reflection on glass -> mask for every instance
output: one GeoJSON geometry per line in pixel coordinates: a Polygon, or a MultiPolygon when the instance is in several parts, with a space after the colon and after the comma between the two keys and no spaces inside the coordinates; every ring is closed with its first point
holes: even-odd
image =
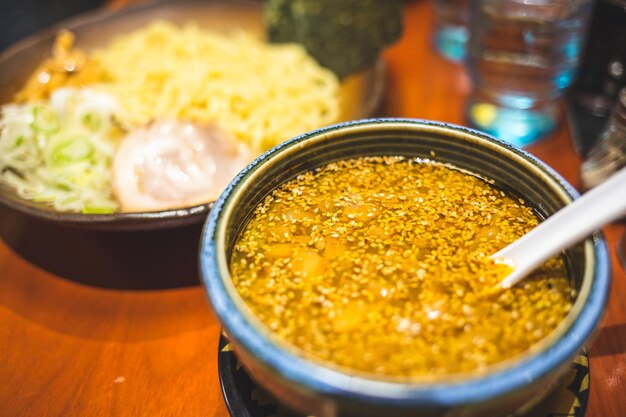
{"type": "Polygon", "coordinates": [[[468,70],[473,83],[473,91],[467,103],[466,113],[470,123],[480,129],[519,146],[524,146],[544,136],[555,128],[560,118],[558,99],[572,82],[578,69],[580,53],[584,41],[592,0],[479,0],[472,3],[470,30],[471,34],[468,51],[468,70]]]}
{"type": "Polygon", "coordinates": [[[432,32],[432,42],[435,49],[442,56],[452,61],[462,61],[466,54],[466,47],[469,36],[468,28],[469,14],[469,0],[434,0],[434,24],[432,32]]]}

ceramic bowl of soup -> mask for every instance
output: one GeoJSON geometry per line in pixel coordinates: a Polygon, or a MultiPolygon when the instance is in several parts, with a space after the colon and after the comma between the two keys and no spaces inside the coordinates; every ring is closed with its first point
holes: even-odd
{"type": "Polygon", "coordinates": [[[512,289],[493,290],[503,272],[487,256],[532,229],[538,223],[578,197],[573,187],[546,165],[524,151],[479,132],[453,125],[410,119],[372,119],[339,124],[302,135],[271,149],[244,169],[224,191],[208,217],[201,240],[200,271],[211,306],[247,372],[282,403],[309,416],[452,416],[507,415],[527,406],[555,388],[574,357],[592,337],[605,308],[610,281],[608,254],[600,232],[552,259],[512,289]]]}

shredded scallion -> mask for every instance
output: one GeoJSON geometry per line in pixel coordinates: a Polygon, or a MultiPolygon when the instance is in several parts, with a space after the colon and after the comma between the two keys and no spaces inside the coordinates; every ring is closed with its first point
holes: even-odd
{"type": "Polygon", "coordinates": [[[111,176],[111,162],[122,133],[112,121],[113,113],[110,105],[94,108],[92,103],[105,100],[110,102],[112,98],[104,93],[87,89],[66,89],[62,93],[62,98],[45,102],[4,105],[0,119],[0,180],[15,189],[22,198],[51,204],[56,210],[89,213],[110,213],[118,210],[118,205],[112,193],[111,176]],[[76,108],[84,107],[90,103],[88,112],[75,112],[76,108]]]}

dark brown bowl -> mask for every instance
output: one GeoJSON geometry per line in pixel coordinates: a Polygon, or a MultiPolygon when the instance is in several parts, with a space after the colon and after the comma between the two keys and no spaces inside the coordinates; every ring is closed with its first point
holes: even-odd
{"type": "MultiPolygon", "coordinates": [[[[178,23],[193,21],[203,27],[219,32],[226,32],[238,27],[254,33],[264,33],[260,2],[237,0],[168,0],[152,2],[115,12],[103,11],[86,14],[60,23],[28,38],[9,48],[0,55],[0,103],[8,103],[40,62],[50,55],[50,51],[58,30],[64,28],[71,30],[76,36],[76,46],[85,50],[103,46],[116,35],[135,29],[157,19],[165,19],[178,23]]],[[[40,219],[66,225],[101,230],[147,230],[176,227],[203,221],[212,207],[213,202],[196,206],[164,211],[104,214],[86,214],[70,212],[60,212],[45,204],[24,200],[10,187],[0,184],[0,202],[10,208],[40,219]]],[[[341,86],[341,97],[340,120],[349,120],[372,116],[379,106],[383,96],[385,81],[385,70],[383,62],[379,61],[370,69],[345,79],[341,86]]]]}

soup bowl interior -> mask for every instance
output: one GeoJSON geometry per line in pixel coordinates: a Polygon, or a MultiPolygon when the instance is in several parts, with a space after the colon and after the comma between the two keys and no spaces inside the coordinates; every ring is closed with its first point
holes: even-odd
{"type": "Polygon", "coordinates": [[[599,233],[565,252],[565,260],[577,296],[571,311],[557,329],[522,355],[489,367],[483,372],[410,380],[377,378],[348,371],[315,361],[275,337],[252,313],[238,294],[231,280],[228,265],[237,238],[257,207],[273,189],[303,173],[335,161],[364,156],[401,156],[426,159],[448,164],[494,181],[495,186],[529,202],[541,217],[548,217],[577,197],[576,191],[551,169],[525,152],[476,131],[441,123],[400,119],[377,119],[351,122],[314,131],[277,146],[257,159],[238,175],[215,204],[203,231],[200,255],[201,275],[211,304],[240,359],[254,378],[283,402],[301,411],[317,415],[404,415],[415,412],[425,415],[478,415],[486,412],[501,415],[514,411],[546,392],[569,366],[571,359],[592,335],[604,311],[609,283],[608,261],[604,242],[599,233]]]}

